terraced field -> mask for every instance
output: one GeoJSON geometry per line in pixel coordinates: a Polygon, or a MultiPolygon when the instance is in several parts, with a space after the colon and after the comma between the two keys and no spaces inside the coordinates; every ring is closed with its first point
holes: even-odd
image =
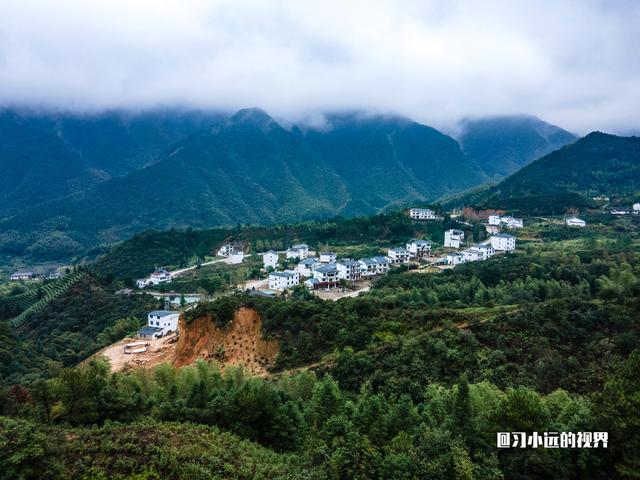
{"type": "Polygon", "coordinates": [[[73,285],[83,278],[84,272],[75,272],[18,295],[5,299],[5,308],[15,310],[21,312],[16,317],[10,320],[11,326],[15,328],[21,326],[30,315],[42,311],[47,304],[67,291],[73,285]]]}

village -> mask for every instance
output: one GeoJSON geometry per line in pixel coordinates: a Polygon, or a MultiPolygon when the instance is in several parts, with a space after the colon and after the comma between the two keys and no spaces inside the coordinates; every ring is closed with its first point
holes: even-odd
{"type": "MultiPolygon", "coordinates": [[[[355,297],[368,291],[373,280],[386,275],[393,270],[409,273],[441,272],[466,263],[485,261],[497,255],[515,252],[517,245],[517,232],[525,227],[524,219],[505,214],[491,213],[470,223],[458,212],[442,213],[430,208],[413,207],[405,210],[404,214],[417,224],[423,223],[433,225],[443,221],[446,215],[457,228],[440,229],[441,241],[432,235],[428,238],[413,238],[403,243],[381,248],[374,255],[355,257],[349,256],[343,247],[335,246],[342,256],[326,244],[313,248],[307,243],[292,243],[285,249],[252,250],[244,241],[231,238],[215,248],[214,256],[193,265],[175,269],[157,268],[147,277],[136,280],[133,287],[121,289],[114,293],[124,295],[150,295],[164,306],[146,313],[146,322],[135,334],[106,348],[99,354],[108,357],[116,369],[137,366],[149,367],[166,360],[174,349],[179,337],[179,321],[181,313],[194,307],[200,302],[239,292],[255,296],[288,298],[294,290],[301,289],[323,300],[334,301],[347,297],[355,297]],[[185,278],[200,278],[212,269],[237,275],[238,281],[213,295],[179,288],[177,293],[171,286],[185,278]],[[471,236],[470,228],[475,226],[485,230],[482,236],[471,236]]],[[[561,221],[568,228],[584,228],[587,222],[573,215],[566,215],[561,221]]],[[[16,281],[33,281],[38,275],[31,271],[17,271],[10,278],[16,281]]]]}

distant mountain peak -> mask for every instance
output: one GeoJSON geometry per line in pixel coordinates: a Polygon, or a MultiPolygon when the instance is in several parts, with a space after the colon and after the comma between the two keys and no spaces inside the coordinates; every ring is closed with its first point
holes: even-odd
{"type": "Polygon", "coordinates": [[[270,115],[260,108],[255,107],[253,108],[249,108],[241,109],[231,116],[227,122],[226,126],[252,126],[257,127],[264,131],[268,131],[274,128],[282,128],[270,115]]]}

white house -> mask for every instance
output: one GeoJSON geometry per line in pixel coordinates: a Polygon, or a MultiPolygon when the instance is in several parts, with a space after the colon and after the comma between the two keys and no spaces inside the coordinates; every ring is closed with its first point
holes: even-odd
{"type": "Polygon", "coordinates": [[[35,273],[31,271],[19,271],[14,273],[10,276],[10,280],[15,281],[21,280],[30,279],[35,277],[35,273]]]}
{"type": "Polygon", "coordinates": [[[219,256],[228,257],[237,250],[235,248],[231,243],[227,243],[222,246],[218,249],[217,255],[219,256]]]}
{"type": "Polygon", "coordinates": [[[272,272],[269,274],[268,281],[269,289],[278,291],[282,291],[295,286],[299,284],[300,280],[300,275],[298,271],[291,270],[287,270],[282,272],[272,272]]]}
{"type": "Polygon", "coordinates": [[[279,258],[279,257],[278,253],[273,250],[270,250],[262,254],[263,258],[263,265],[265,269],[269,268],[276,269],[278,264],[279,258]]]}
{"type": "Polygon", "coordinates": [[[336,259],[336,254],[333,252],[321,252],[319,258],[319,262],[322,263],[335,263],[336,259]]]}
{"type": "Polygon", "coordinates": [[[299,262],[296,268],[300,275],[306,277],[311,277],[313,268],[319,264],[318,260],[314,257],[309,257],[299,262]]]}
{"type": "Polygon", "coordinates": [[[502,217],[498,215],[490,215],[488,219],[488,225],[495,226],[499,226],[503,225],[508,228],[523,228],[523,221],[521,218],[517,218],[510,216],[506,216],[502,217]]]}
{"type": "Polygon", "coordinates": [[[447,264],[452,265],[456,265],[462,263],[464,263],[464,258],[462,254],[457,252],[455,252],[447,254],[447,264]]]}
{"type": "Polygon", "coordinates": [[[483,244],[479,244],[473,245],[472,249],[473,248],[481,253],[481,260],[485,260],[489,258],[495,254],[495,250],[490,243],[481,243],[483,244]]]}
{"type": "Polygon", "coordinates": [[[178,312],[165,310],[156,310],[148,313],[148,321],[147,325],[138,331],[138,337],[145,338],[153,339],[161,337],[167,334],[178,330],[179,314],[178,312]]]}
{"type": "Polygon", "coordinates": [[[495,251],[510,251],[515,250],[516,242],[516,237],[512,235],[503,233],[490,237],[490,243],[495,251]]]}
{"type": "Polygon", "coordinates": [[[408,262],[410,257],[410,253],[406,248],[402,247],[389,248],[388,251],[387,256],[392,264],[402,264],[408,262]]]}
{"type": "Polygon", "coordinates": [[[468,262],[479,261],[485,259],[481,251],[472,247],[461,251],[460,253],[462,256],[464,262],[468,262]]]}
{"type": "Polygon", "coordinates": [[[506,216],[501,218],[501,223],[505,225],[508,228],[523,228],[523,220],[520,218],[515,218],[510,216],[506,216]]]}
{"type": "Polygon", "coordinates": [[[376,270],[376,274],[380,275],[384,275],[385,274],[389,271],[390,267],[390,259],[384,256],[376,256],[372,258],[375,260],[377,264],[376,270]]]}
{"type": "Polygon", "coordinates": [[[325,264],[314,268],[312,274],[313,272],[313,278],[317,280],[317,283],[315,283],[315,288],[326,288],[335,287],[338,283],[339,279],[336,265],[332,263],[328,264],[325,264]]]}
{"type": "Polygon", "coordinates": [[[151,274],[149,278],[149,283],[153,285],[157,285],[161,283],[171,282],[172,278],[170,272],[164,269],[158,269],[151,274]]]}
{"type": "Polygon", "coordinates": [[[583,220],[576,217],[570,217],[565,220],[567,226],[574,227],[585,227],[587,223],[583,220]]]}
{"type": "Polygon", "coordinates": [[[372,258],[363,258],[359,260],[361,276],[373,276],[377,274],[377,268],[378,262],[372,258]]]}
{"type": "Polygon", "coordinates": [[[436,212],[430,209],[426,208],[410,208],[409,213],[410,218],[421,221],[434,220],[438,219],[436,212]]]}
{"type": "Polygon", "coordinates": [[[361,273],[360,264],[357,260],[345,259],[337,262],[336,267],[338,274],[338,279],[343,279],[348,281],[352,281],[357,280],[361,278],[361,273]]]}
{"type": "Polygon", "coordinates": [[[417,239],[413,239],[406,244],[406,248],[409,252],[411,258],[419,258],[428,255],[431,251],[432,246],[431,243],[425,240],[417,239]]]}
{"type": "Polygon", "coordinates": [[[296,244],[291,246],[285,253],[286,258],[289,259],[297,258],[301,260],[306,259],[309,251],[308,245],[304,244],[296,244]]]}
{"type": "Polygon", "coordinates": [[[501,224],[501,217],[498,215],[490,215],[488,219],[488,223],[489,225],[498,226],[501,224]]]}
{"type": "Polygon", "coordinates": [[[634,203],[632,207],[634,215],[635,214],[639,214],[640,212],[640,203],[634,203]]]}
{"type": "Polygon", "coordinates": [[[464,231],[456,229],[451,229],[444,232],[444,246],[454,248],[460,248],[460,244],[464,242],[464,231]]]}

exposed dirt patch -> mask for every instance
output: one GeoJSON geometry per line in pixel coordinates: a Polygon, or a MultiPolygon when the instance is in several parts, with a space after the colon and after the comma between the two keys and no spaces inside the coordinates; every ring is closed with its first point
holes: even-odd
{"type": "Polygon", "coordinates": [[[171,362],[175,356],[176,345],[177,345],[175,334],[173,334],[159,339],[143,341],[149,345],[145,347],[146,351],[139,353],[125,353],[126,344],[142,342],[138,339],[127,338],[101,350],[88,359],[101,356],[106,357],[109,361],[111,365],[111,370],[114,372],[139,368],[152,368],[159,364],[171,362]]]}
{"type": "Polygon", "coordinates": [[[178,341],[173,362],[175,366],[180,367],[191,364],[198,359],[215,360],[220,363],[221,367],[232,366],[242,366],[251,373],[261,375],[267,375],[267,367],[272,365],[279,350],[279,344],[277,340],[266,340],[262,338],[262,319],[255,310],[243,307],[235,313],[233,320],[229,324],[222,328],[217,327],[211,316],[204,316],[195,319],[187,325],[182,316],[180,320],[180,337],[178,341]]]}

